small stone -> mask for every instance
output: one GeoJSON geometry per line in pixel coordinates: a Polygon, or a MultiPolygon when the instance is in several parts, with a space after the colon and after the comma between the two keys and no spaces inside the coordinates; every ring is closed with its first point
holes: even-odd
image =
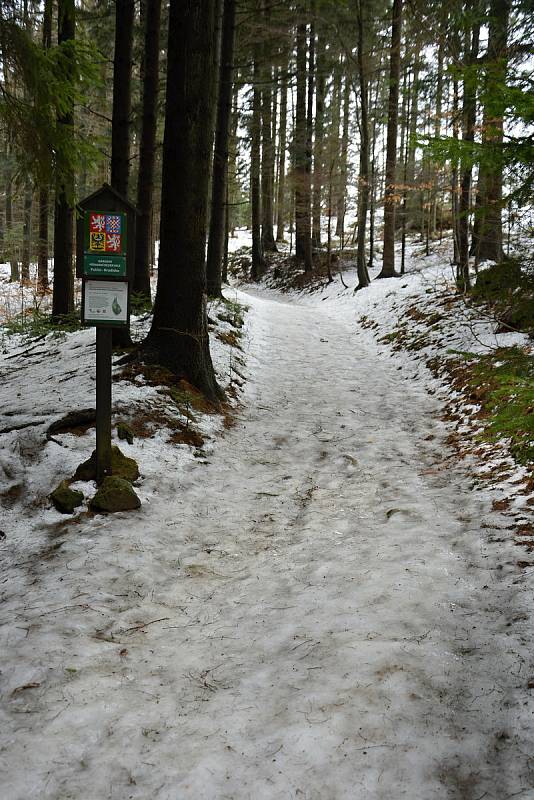
{"type": "Polygon", "coordinates": [[[134,440],[134,435],[132,430],[125,422],[120,422],[117,426],[117,435],[120,440],[127,440],[128,444],[132,445],[134,440]]]}
{"type": "Polygon", "coordinates": [[[114,476],[105,477],[96,494],[90,502],[89,506],[92,511],[111,513],[122,511],[135,510],[141,506],[141,502],[131,485],[126,479],[114,476]]]}
{"type": "Polygon", "coordinates": [[[82,504],[84,500],[83,492],[71,489],[66,480],[63,480],[53,492],[51,493],[50,498],[55,508],[61,513],[70,514],[74,513],[74,509],[82,504]]]}
{"type": "MultiPolygon", "coordinates": [[[[137,463],[134,459],[125,456],[117,446],[112,446],[112,476],[122,478],[132,483],[139,478],[139,471],[137,463]]],[[[77,467],[73,480],[87,481],[96,480],[96,451],[93,451],[90,458],[77,467]]]]}

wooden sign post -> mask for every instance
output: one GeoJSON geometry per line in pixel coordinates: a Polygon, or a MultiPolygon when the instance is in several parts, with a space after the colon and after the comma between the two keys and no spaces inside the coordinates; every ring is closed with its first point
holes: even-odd
{"type": "Polygon", "coordinates": [[[135,256],[135,228],[136,208],[108,185],[104,184],[102,188],[78,204],[79,217],[77,224],[76,273],[82,280],[82,323],[96,328],[96,460],[97,484],[101,482],[111,471],[112,332],[114,327],[125,327],[129,325],[130,313],[130,284],[133,280],[135,256]]]}

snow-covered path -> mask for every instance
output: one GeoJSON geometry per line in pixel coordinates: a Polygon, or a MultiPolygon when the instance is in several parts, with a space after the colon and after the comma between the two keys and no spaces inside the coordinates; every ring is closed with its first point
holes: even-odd
{"type": "Polygon", "coordinates": [[[292,306],[268,295],[248,295],[250,332],[249,381],[236,425],[219,441],[207,464],[193,460],[185,471],[164,464],[159,494],[138,513],[83,521],[51,559],[17,567],[26,577],[25,597],[4,604],[1,637],[3,682],[0,760],[3,800],[137,798],[145,800],[397,800],[534,798],[532,707],[527,705],[528,655],[520,637],[523,611],[512,546],[499,540],[498,519],[468,486],[465,476],[440,468],[444,432],[434,413],[440,404],[396,362],[378,357],[371,336],[356,327],[354,315],[327,304],[292,306]],[[12,694],[13,688],[30,681],[41,685],[12,694]]]}

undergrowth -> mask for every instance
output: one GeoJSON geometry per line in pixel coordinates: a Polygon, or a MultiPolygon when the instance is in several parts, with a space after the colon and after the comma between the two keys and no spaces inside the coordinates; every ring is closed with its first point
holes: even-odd
{"type": "Polygon", "coordinates": [[[486,419],[483,431],[477,435],[479,440],[493,442],[502,439],[508,439],[510,452],[517,462],[524,465],[534,463],[534,356],[519,347],[513,346],[500,348],[484,355],[465,353],[460,354],[468,368],[462,371],[462,378],[457,373],[457,379],[467,386],[480,406],[482,414],[486,419]]]}
{"type": "Polygon", "coordinates": [[[57,317],[53,317],[49,312],[45,312],[35,308],[20,313],[5,321],[2,325],[2,333],[9,336],[17,334],[27,336],[29,339],[47,335],[51,333],[61,336],[61,335],[81,329],[81,325],[79,312],[74,312],[70,314],[57,317]]]}

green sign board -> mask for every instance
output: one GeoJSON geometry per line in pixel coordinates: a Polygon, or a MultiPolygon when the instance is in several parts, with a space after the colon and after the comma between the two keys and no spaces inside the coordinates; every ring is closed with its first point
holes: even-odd
{"type": "Polygon", "coordinates": [[[89,276],[103,276],[122,277],[126,276],[126,257],[121,255],[101,254],[103,255],[84,253],[84,275],[89,276]]]}

